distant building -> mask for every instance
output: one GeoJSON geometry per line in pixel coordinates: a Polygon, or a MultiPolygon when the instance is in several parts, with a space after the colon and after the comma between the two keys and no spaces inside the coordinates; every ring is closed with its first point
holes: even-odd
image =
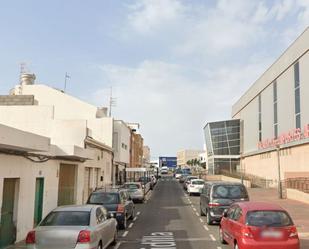
{"type": "Polygon", "coordinates": [[[188,165],[187,162],[190,160],[194,159],[198,159],[200,154],[204,152],[203,150],[195,150],[189,149],[185,149],[183,150],[179,150],[177,153],[177,166],[182,167],[184,167],[188,165]]]}
{"type": "Polygon", "coordinates": [[[169,168],[176,168],[177,166],[177,159],[176,157],[172,157],[160,156],[159,159],[159,167],[167,166],[169,168]]]}
{"type": "Polygon", "coordinates": [[[149,146],[145,145],[143,147],[143,165],[150,165],[150,161],[151,157],[150,150],[149,146]]]}
{"type": "Polygon", "coordinates": [[[214,122],[207,123],[204,129],[204,133],[206,145],[206,161],[207,169],[209,174],[219,174],[223,171],[236,171],[240,164],[240,120],[236,119],[234,120],[230,120],[214,122]]]}

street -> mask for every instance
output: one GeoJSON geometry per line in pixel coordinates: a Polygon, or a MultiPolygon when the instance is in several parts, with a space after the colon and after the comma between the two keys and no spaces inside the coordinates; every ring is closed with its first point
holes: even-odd
{"type": "Polygon", "coordinates": [[[174,179],[169,177],[165,177],[160,180],[155,189],[149,201],[144,205],[136,205],[138,215],[136,220],[130,224],[131,228],[124,232],[119,233],[119,242],[116,248],[125,249],[145,248],[143,249],[162,248],[195,249],[212,249],[227,248],[227,246],[222,246],[218,240],[218,228],[216,225],[212,226],[206,226],[205,217],[199,217],[199,197],[195,196],[189,198],[184,192],[181,185],[174,179]]]}

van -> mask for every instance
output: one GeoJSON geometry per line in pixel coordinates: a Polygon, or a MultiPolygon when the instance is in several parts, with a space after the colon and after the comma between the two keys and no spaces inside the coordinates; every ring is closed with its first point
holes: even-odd
{"type": "Polygon", "coordinates": [[[249,201],[248,193],[246,188],[243,184],[239,183],[229,182],[206,182],[204,186],[201,191],[200,198],[200,215],[206,217],[207,224],[211,225],[215,222],[220,222],[223,214],[224,210],[228,209],[234,202],[249,201]]]}

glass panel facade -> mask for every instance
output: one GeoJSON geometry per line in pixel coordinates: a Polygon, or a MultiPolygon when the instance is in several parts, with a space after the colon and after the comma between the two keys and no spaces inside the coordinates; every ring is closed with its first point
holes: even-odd
{"type": "Polygon", "coordinates": [[[207,124],[204,129],[206,145],[208,153],[208,156],[213,156],[208,161],[208,168],[209,174],[218,174],[222,169],[235,170],[237,165],[239,165],[239,159],[233,159],[228,157],[231,155],[240,155],[240,120],[234,119],[236,120],[231,120],[215,122],[207,124]],[[224,156],[228,158],[216,158],[216,156],[224,156]],[[212,154],[209,153],[211,150],[212,154]]]}
{"type": "Polygon", "coordinates": [[[300,99],[300,77],[299,66],[299,62],[296,62],[294,65],[294,82],[295,100],[295,123],[296,128],[300,128],[301,124],[301,116],[300,99]]]}
{"type": "Polygon", "coordinates": [[[274,137],[277,138],[278,136],[278,112],[277,95],[277,83],[275,80],[273,83],[273,99],[274,115],[273,113],[274,117],[274,137]]]}
{"type": "Polygon", "coordinates": [[[259,125],[259,141],[262,141],[262,112],[261,108],[262,110],[261,105],[261,95],[258,95],[258,117],[259,121],[258,119],[259,125]]]}

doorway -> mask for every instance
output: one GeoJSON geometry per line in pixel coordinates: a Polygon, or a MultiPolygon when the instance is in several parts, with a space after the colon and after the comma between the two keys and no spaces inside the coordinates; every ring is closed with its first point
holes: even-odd
{"type": "Polygon", "coordinates": [[[17,209],[15,208],[17,207],[18,193],[17,184],[19,179],[17,178],[4,178],[3,189],[3,195],[1,212],[0,241],[0,248],[3,248],[9,245],[14,243],[16,239],[16,228],[14,220],[16,213],[17,209]]]}
{"type": "Polygon", "coordinates": [[[34,228],[42,219],[43,205],[44,187],[44,178],[36,178],[35,196],[35,200],[34,217],[34,228]]]}
{"type": "Polygon", "coordinates": [[[75,204],[76,190],[76,165],[66,164],[60,164],[59,180],[58,195],[58,206],[75,204]]]}

